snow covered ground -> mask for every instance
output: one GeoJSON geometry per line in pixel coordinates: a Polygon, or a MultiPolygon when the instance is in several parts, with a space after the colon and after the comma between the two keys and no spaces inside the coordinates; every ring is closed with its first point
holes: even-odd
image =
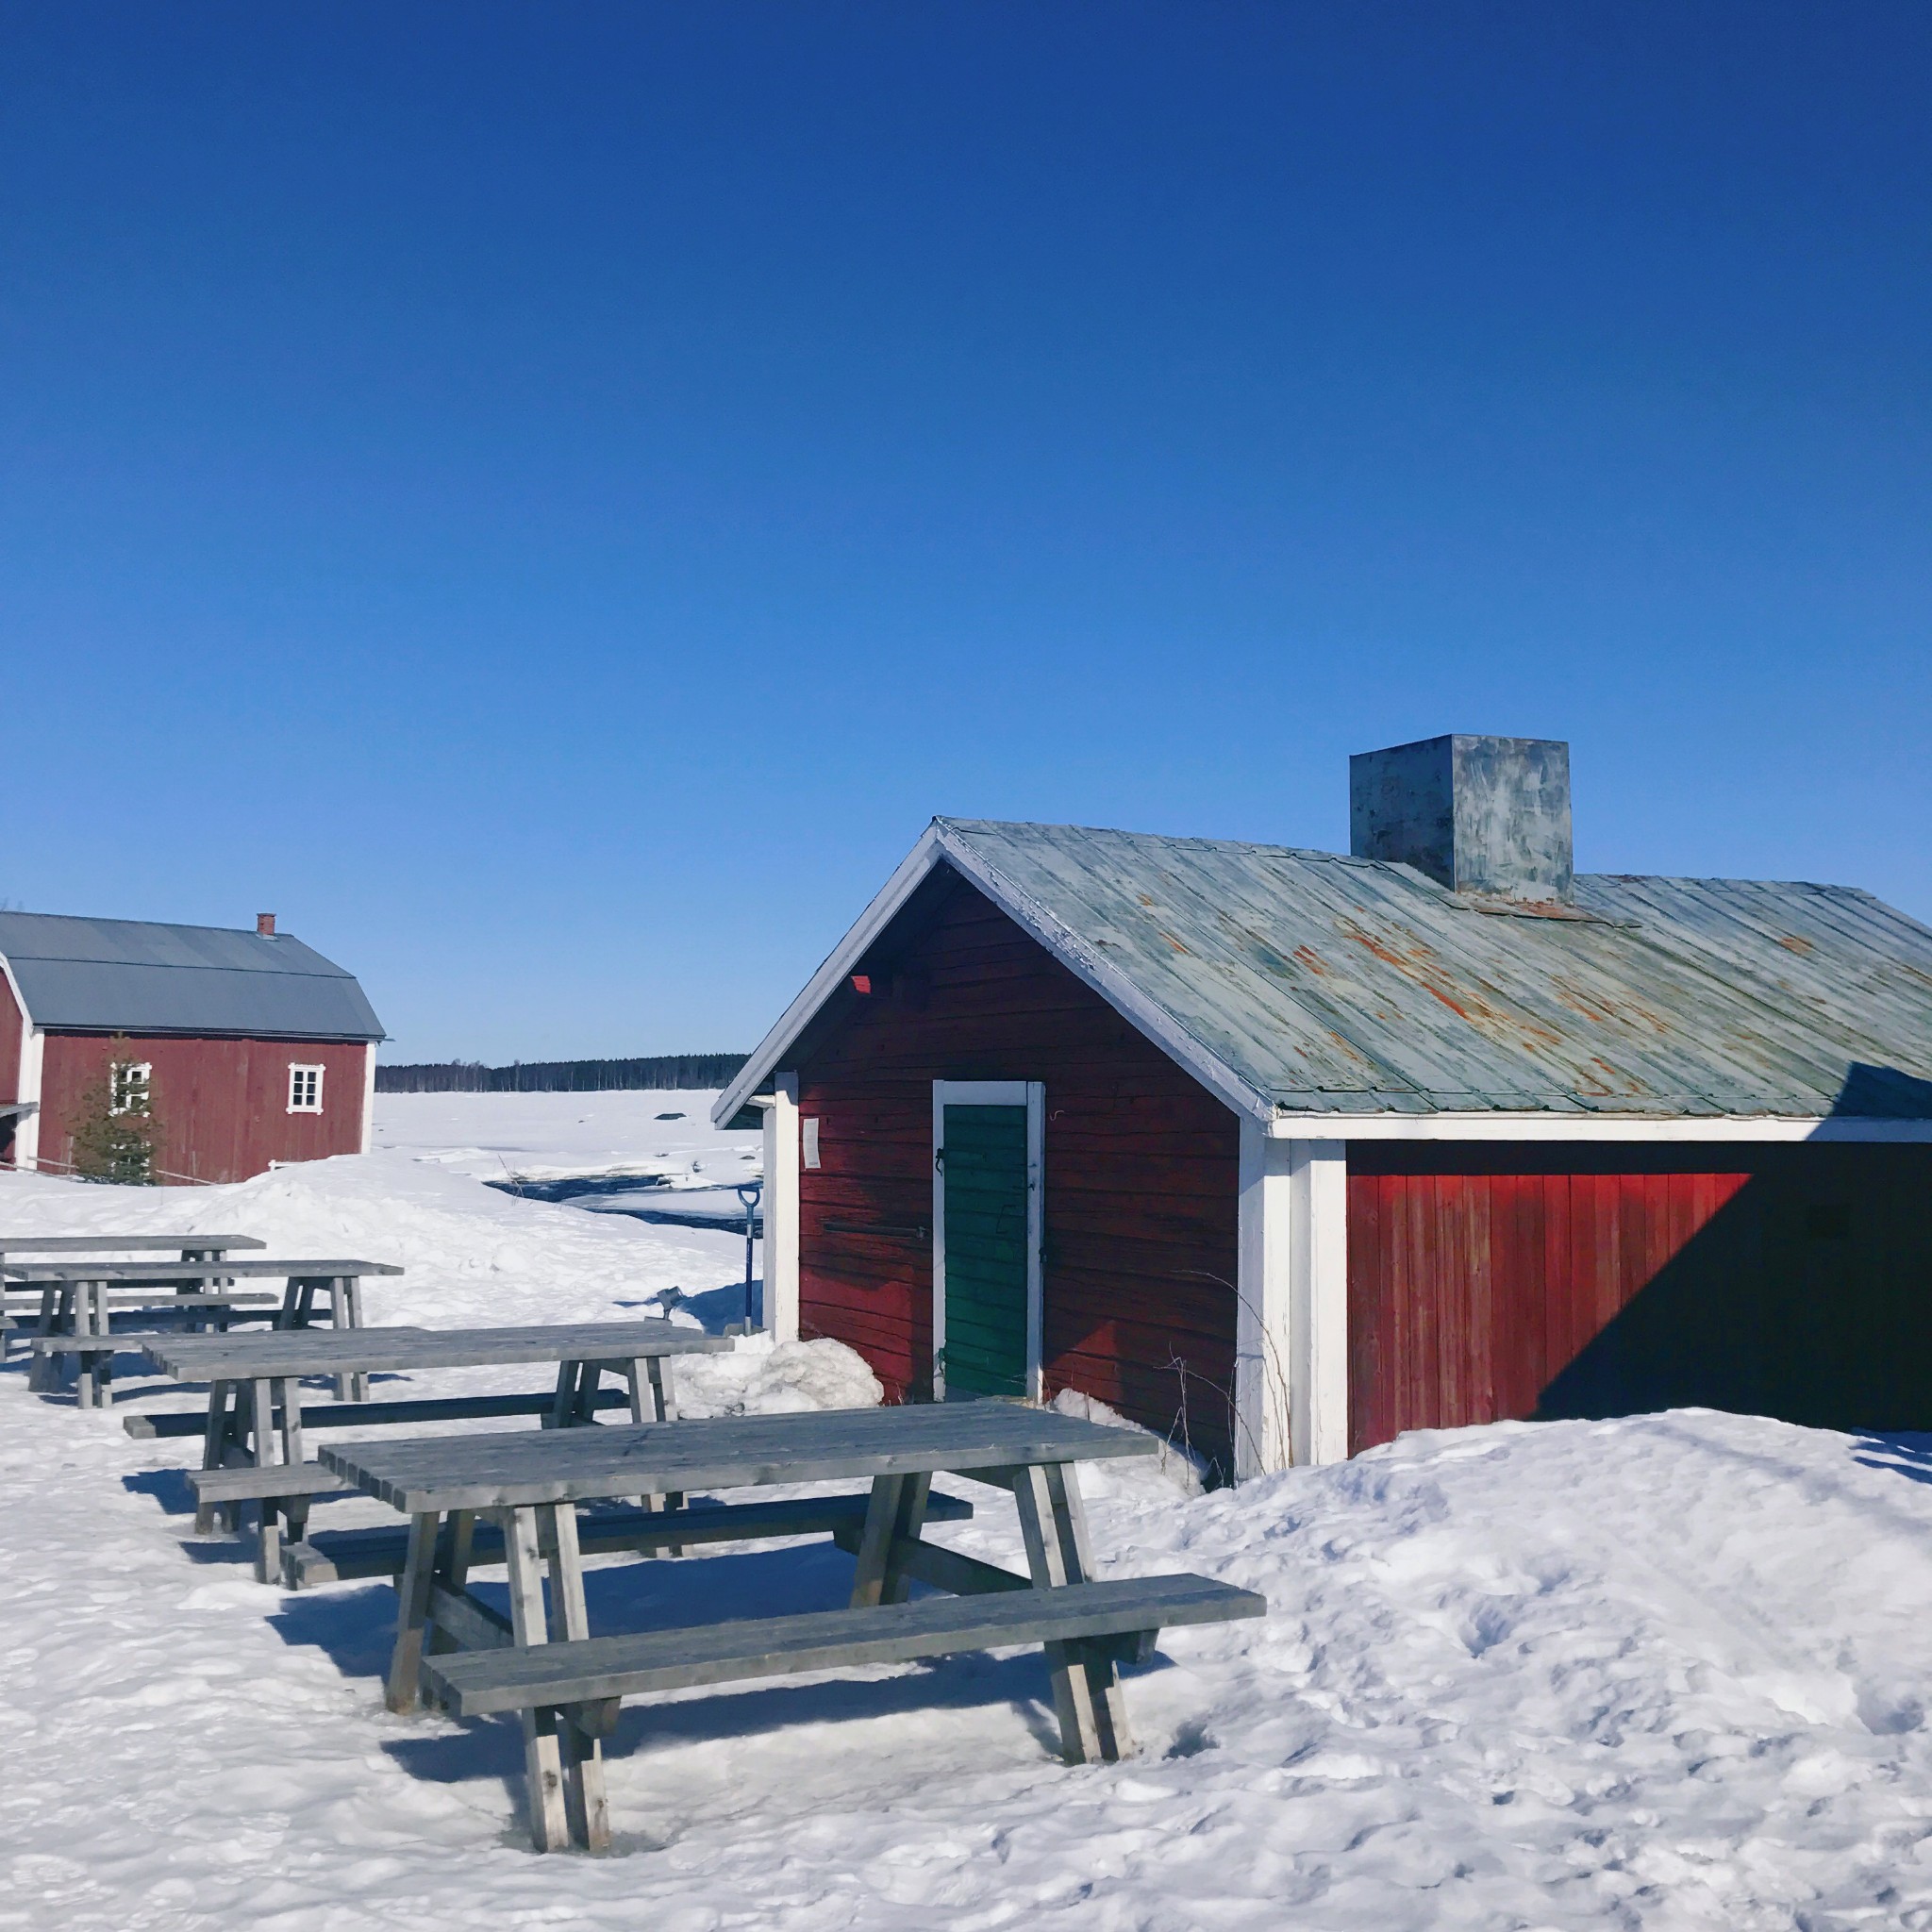
{"type": "Polygon", "coordinates": [[[373,1140],[377,1151],[397,1150],[453,1171],[487,1180],[608,1174],[645,1175],[675,1187],[717,1185],[760,1172],[761,1141],[758,1131],[720,1132],[708,1121],[716,1091],[621,1091],[603,1093],[379,1094],[375,1097],[373,1140]]]}
{"type": "MultiPolygon", "coordinates": [[[[136,1443],[108,1416],[29,1396],[17,1365],[0,1390],[0,1927],[473,1931],[475,1926],[901,1928],[1418,1928],[1932,1926],[1932,1441],[1857,1439],[1700,1412],[1416,1436],[1357,1460],[1201,1497],[1150,1465],[1090,1470],[1085,1486],[1104,1566],[1126,1574],[1185,1566],[1266,1592],[1266,1622],[1172,1636],[1127,1692],[1142,1750],[1130,1763],[1068,1771],[1054,1758],[1048,1686],[1037,1653],[775,1683],[628,1707],[608,1753],[617,1857],[534,1856],[523,1839],[515,1726],[386,1716],[378,1684],[393,1611],[388,1588],[355,1584],[292,1597],[255,1585],[236,1545],[192,1539],[179,1442],[136,1443]]],[[[374,1290],[371,1318],[431,1323],[612,1317],[729,1281],[742,1253],[731,1237],[616,1221],[489,1191],[466,1163],[480,1151],[562,1160],[657,1155],[616,1112],[588,1121],[529,1107],[585,1096],[491,1096],[435,1147],[432,1109],[382,1105],[384,1151],[205,1191],[125,1191],[0,1175],[0,1229],[203,1229],[259,1233],[276,1248],[402,1259],[408,1274],[374,1290]]],[[[837,1604],[850,1562],[814,1544],[595,1569],[591,1618],[605,1630],[837,1604]]],[[[862,1363],[828,1343],[772,1351],[760,1341],[695,1366],[684,1391],[693,1410],[861,1403],[877,1397],[862,1363]]],[[[963,1483],[980,1515],[938,1534],[997,1561],[1021,1561],[1009,1507],[963,1483]]],[[[594,1097],[678,1108],[684,1095],[594,1097]]]]}
{"type": "Polygon", "coordinates": [[[540,1198],[556,1199],[558,1183],[592,1182],[570,1202],[578,1211],[706,1221],[741,1230],[746,1203],[738,1187],[762,1178],[761,1135],[756,1130],[722,1132],[709,1125],[709,1109],[718,1094],[710,1091],[661,1093],[378,1095],[373,1139],[377,1149],[396,1149],[502,1188],[528,1188],[540,1198]]]}

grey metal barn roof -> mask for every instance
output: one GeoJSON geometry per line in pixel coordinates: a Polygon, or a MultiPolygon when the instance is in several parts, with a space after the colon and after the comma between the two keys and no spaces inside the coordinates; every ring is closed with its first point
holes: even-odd
{"type": "MultiPolygon", "coordinates": [[[[1932,931],[1860,890],[1818,885],[1599,875],[1578,876],[1573,916],[1554,917],[1460,897],[1407,865],[1278,847],[1076,827],[937,819],[887,893],[947,862],[975,884],[1083,978],[1234,1103],[1257,1117],[1496,1112],[1665,1118],[1731,1116],[1932,1120],[1932,931]]],[[[832,985],[841,948],[774,1030],[721,1107],[757,1090],[832,985]]],[[[891,916],[884,893],[851,937],[862,948],[891,916]]]]}
{"type": "Polygon", "coordinates": [[[0,948],[33,1024],[42,1029],[359,1041],[381,1040],[383,1029],[355,977],[291,935],[265,936],[235,929],[0,911],[0,948]]]}

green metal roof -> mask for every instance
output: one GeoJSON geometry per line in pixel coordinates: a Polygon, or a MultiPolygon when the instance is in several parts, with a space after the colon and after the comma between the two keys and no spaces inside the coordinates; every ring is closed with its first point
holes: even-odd
{"type": "Polygon", "coordinates": [[[940,819],[933,824],[933,858],[951,860],[1104,991],[1126,990],[1243,1087],[1284,1111],[1355,1114],[1490,1110],[1652,1116],[1772,1116],[1932,1119],[1932,931],[1860,890],[1803,883],[1579,875],[1572,917],[1553,917],[1461,898],[1407,866],[1279,847],[1064,826],[940,819]]]}

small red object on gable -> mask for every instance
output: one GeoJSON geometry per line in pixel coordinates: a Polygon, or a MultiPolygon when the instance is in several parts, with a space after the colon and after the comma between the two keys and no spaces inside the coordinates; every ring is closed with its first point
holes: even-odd
{"type": "Polygon", "coordinates": [[[272,913],[258,913],[257,931],[258,936],[268,937],[275,935],[275,915],[272,913]]]}
{"type": "Polygon", "coordinates": [[[851,976],[850,983],[855,992],[861,996],[871,996],[873,992],[873,982],[871,974],[856,974],[851,976]]]}

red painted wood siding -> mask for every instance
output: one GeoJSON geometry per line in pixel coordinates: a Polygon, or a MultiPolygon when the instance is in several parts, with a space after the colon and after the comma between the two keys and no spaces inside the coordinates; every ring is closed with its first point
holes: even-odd
{"type": "Polygon", "coordinates": [[[272,1160],[304,1160],[360,1151],[368,1048],[360,1042],[297,1042],[281,1040],[148,1038],[110,1041],[108,1037],[51,1033],[45,1037],[40,1159],[52,1173],[72,1158],[69,1127],[88,1089],[117,1055],[152,1065],[152,1108],[158,1127],[158,1167],[170,1178],[226,1183],[266,1171],[272,1160]],[[291,1114],[287,1109],[290,1064],[320,1064],[325,1068],[322,1114],[291,1114]]]}
{"type": "Polygon", "coordinates": [[[863,963],[885,991],[871,999],[843,991],[800,1057],[801,1114],[818,1119],[823,1167],[801,1174],[801,1320],[804,1333],[834,1336],[864,1353],[895,1400],[930,1396],[932,1257],[929,1236],[850,1232],[850,1227],[928,1227],[932,1217],[931,1092],[934,1079],[1039,1079],[1045,1087],[1043,1350],[1046,1393],[1069,1387],[1098,1397],[1163,1434],[1183,1424],[1196,1448],[1225,1459],[1234,1341],[1239,1130],[1235,1116],[974,889],[949,874],[925,888],[863,963]]]}
{"type": "Polygon", "coordinates": [[[1631,1413],[1691,1403],[1847,1427],[1932,1425],[1932,1391],[1923,1367],[1932,1355],[1932,1149],[1831,1146],[1607,1149],[1584,1146],[1456,1148],[1357,1143],[1351,1151],[1348,1190],[1351,1452],[1409,1430],[1543,1415],[1631,1413]]]}

